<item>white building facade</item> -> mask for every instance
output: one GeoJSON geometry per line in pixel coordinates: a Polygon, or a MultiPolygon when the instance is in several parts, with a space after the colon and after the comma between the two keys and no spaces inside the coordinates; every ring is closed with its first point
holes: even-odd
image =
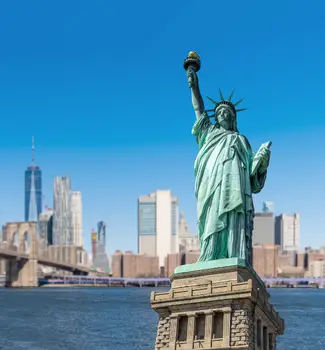
{"type": "Polygon", "coordinates": [[[82,199],[81,192],[77,191],[71,191],[71,186],[70,179],[64,176],[62,177],[55,177],[54,182],[53,227],[53,245],[72,245],[80,247],[83,247],[82,228],[82,199]]]}
{"type": "Polygon", "coordinates": [[[178,251],[178,201],[177,197],[173,196],[170,190],[158,190],[146,196],[141,196],[138,200],[138,253],[153,256],[158,256],[160,268],[164,266],[164,261],[168,254],[177,253],[178,251]]]}
{"type": "Polygon", "coordinates": [[[82,201],[81,192],[79,191],[71,191],[70,196],[70,210],[71,212],[70,225],[72,240],[72,245],[75,245],[81,247],[83,246],[82,229],[82,201]]]}
{"type": "Polygon", "coordinates": [[[53,200],[54,198],[53,207],[54,211],[53,220],[53,245],[67,245],[71,244],[72,240],[70,232],[70,193],[71,189],[70,184],[70,179],[67,177],[58,177],[60,176],[54,178],[54,187],[53,200]]]}
{"type": "Polygon", "coordinates": [[[281,249],[284,251],[298,251],[300,244],[300,214],[295,213],[293,214],[282,214],[276,217],[276,221],[275,228],[277,240],[279,240],[281,244],[281,249]]]}
{"type": "Polygon", "coordinates": [[[255,213],[254,219],[253,238],[252,236],[253,245],[273,244],[280,244],[280,242],[276,242],[275,231],[275,220],[273,212],[266,211],[259,213],[255,213]]]}

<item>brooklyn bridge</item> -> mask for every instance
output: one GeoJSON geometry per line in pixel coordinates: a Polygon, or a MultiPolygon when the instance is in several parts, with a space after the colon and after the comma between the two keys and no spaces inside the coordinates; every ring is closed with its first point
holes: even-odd
{"type": "Polygon", "coordinates": [[[90,270],[83,261],[83,248],[75,246],[44,246],[37,235],[37,222],[11,222],[3,226],[3,238],[0,244],[0,258],[6,260],[6,286],[11,287],[38,287],[38,277],[39,265],[47,266],[55,268],[59,270],[69,271],[74,275],[88,275],[90,270]]]}

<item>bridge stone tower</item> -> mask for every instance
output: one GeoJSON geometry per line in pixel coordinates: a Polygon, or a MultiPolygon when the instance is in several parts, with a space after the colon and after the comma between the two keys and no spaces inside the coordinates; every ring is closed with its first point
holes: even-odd
{"type": "MultiPolygon", "coordinates": [[[[220,261],[211,261],[210,267],[203,270],[197,270],[182,272],[183,266],[178,267],[171,277],[172,285],[169,292],[161,293],[153,292],[151,296],[151,306],[159,315],[159,319],[155,349],[159,350],[194,349],[221,349],[226,350],[230,349],[253,350],[276,350],[276,336],[282,334],[284,330],[284,322],[275,311],[269,301],[269,296],[263,283],[253,269],[243,266],[237,258],[233,266],[214,267],[213,264],[217,265],[220,261]]],[[[200,263],[192,264],[197,267],[200,263]]]]}
{"type": "Polygon", "coordinates": [[[13,257],[12,254],[8,255],[7,260],[6,285],[12,287],[38,287],[37,264],[37,245],[36,222],[14,222],[12,223],[7,223],[4,228],[4,238],[7,240],[8,250],[13,250],[17,252],[17,257],[13,257]]]}

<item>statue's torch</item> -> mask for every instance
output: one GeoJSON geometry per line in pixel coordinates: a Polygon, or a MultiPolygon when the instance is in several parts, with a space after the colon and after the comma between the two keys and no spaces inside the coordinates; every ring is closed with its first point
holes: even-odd
{"type": "MultiPolygon", "coordinates": [[[[186,58],[185,57],[184,64],[184,69],[188,72],[189,69],[193,70],[195,72],[199,71],[200,67],[200,57],[196,52],[192,51],[191,50],[186,58]]],[[[190,74],[188,74],[188,81],[191,88],[192,85],[192,75],[190,74]]]]}

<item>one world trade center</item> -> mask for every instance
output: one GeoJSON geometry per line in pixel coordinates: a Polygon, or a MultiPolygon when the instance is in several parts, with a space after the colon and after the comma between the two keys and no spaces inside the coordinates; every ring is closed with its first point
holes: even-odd
{"type": "Polygon", "coordinates": [[[42,209],[42,184],[41,169],[35,163],[35,159],[34,155],[35,151],[34,142],[34,136],[32,139],[32,162],[30,166],[26,169],[25,174],[25,221],[38,221],[38,217],[42,209]]]}

